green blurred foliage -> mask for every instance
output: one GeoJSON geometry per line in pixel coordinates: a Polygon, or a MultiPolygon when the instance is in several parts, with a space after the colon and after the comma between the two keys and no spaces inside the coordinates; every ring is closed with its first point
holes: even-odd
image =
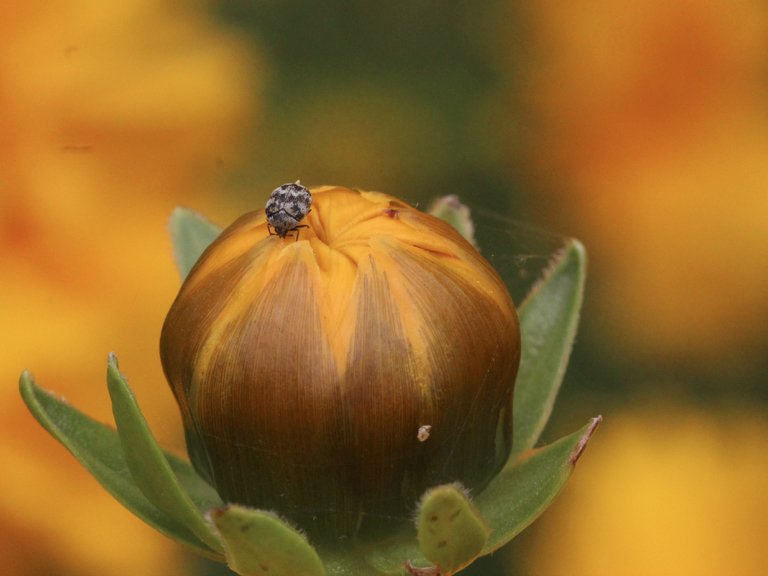
{"type": "Polygon", "coordinates": [[[435,2],[426,0],[384,2],[291,0],[286,2],[222,0],[215,4],[216,15],[239,32],[248,35],[266,60],[266,83],[262,121],[248,143],[254,162],[235,189],[271,191],[275,184],[300,179],[306,185],[330,184],[378,190],[424,205],[437,195],[453,193],[504,214],[518,205],[511,175],[508,128],[501,129],[499,120],[510,77],[506,54],[515,32],[508,23],[515,21],[510,3],[497,0],[435,2]]]}

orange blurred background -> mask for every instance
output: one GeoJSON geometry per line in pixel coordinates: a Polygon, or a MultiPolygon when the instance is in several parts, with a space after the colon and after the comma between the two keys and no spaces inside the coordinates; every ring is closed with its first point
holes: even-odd
{"type": "Polygon", "coordinates": [[[507,550],[510,570],[523,575],[759,575],[768,573],[768,483],[768,415],[766,411],[768,334],[768,6],[759,1],[590,1],[573,6],[551,0],[540,0],[531,11],[526,83],[518,113],[529,137],[519,168],[534,197],[535,213],[548,227],[580,238],[588,248],[590,268],[580,339],[558,409],[567,421],[568,401],[605,411],[605,421],[562,499],[507,550]]]}
{"type": "Polygon", "coordinates": [[[118,4],[72,0],[0,4],[0,463],[0,551],[4,575],[162,575],[214,573],[120,507],[30,416],[18,395],[16,380],[23,369],[100,421],[112,421],[104,378],[107,354],[114,349],[160,442],[183,454],[180,418],[160,368],[157,347],[160,327],[179,285],[164,224],[176,203],[192,206],[225,225],[245,210],[261,207],[270,190],[286,181],[377,189],[423,205],[438,194],[457,193],[472,203],[584,241],[591,260],[580,338],[545,440],[550,442],[600,412],[606,418],[565,492],[547,513],[505,550],[469,569],[479,574],[540,575],[581,574],[758,575],[766,572],[768,437],[768,6],[756,0],[590,1],[572,6],[550,0],[526,4],[446,1],[369,6],[337,1],[244,1],[125,0],[118,4]]]}
{"type": "Polygon", "coordinates": [[[21,369],[29,368],[42,386],[54,390],[100,421],[113,421],[104,383],[107,354],[116,351],[161,442],[183,451],[180,422],[160,367],[157,344],[160,327],[180,281],[170,259],[165,222],[176,203],[192,204],[221,215],[227,208],[213,205],[222,167],[241,158],[236,143],[241,127],[258,115],[252,55],[237,39],[213,27],[201,14],[163,1],[127,0],[118,3],[78,0],[71,2],[3,2],[0,23],[0,377],[0,462],[0,555],[3,575],[163,575],[187,573],[188,561],[179,548],[124,510],[32,418],[20,401],[16,385],[21,369]]]}

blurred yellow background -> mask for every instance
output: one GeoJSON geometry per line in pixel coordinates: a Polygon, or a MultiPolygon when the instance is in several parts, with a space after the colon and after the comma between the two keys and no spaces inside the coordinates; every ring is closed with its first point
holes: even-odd
{"type": "MultiPolygon", "coordinates": [[[[26,412],[14,384],[23,368],[29,368],[42,386],[53,389],[102,422],[112,418],[104,383],[107,353],[115,349],[131,378],[146,415],[165,444],[184,450],[173,401],[161,372],[157,348],[159,329],[179,283],[169,255],[170,245],[165,228],[167,217],[178,202],[204,207],[215,195],[221,165],[238,161],[237,134],[256,115],[254,59],[241,42],[213,27],[200,13],[165,2],[128,0],[117,3],[77,0],[73,2],[4,2],[0,16],[0,337],[0,462],[0,555],[3,574],[122,575],[189,573],[179,548],[121,508],[26,412]]],[[[223,207],[211,206],[212,213],[227,211],[223,207]]]]}
{"type": "Polygon", "coordinates": [[[164,224],[174,205],[187,204],[225,225],[246,210],[261,207],[272,188],[287,181],[377,189],[423,205],[435,196],[454,192],[477,206],[583,240],[589,252],[590,268],[582,327],[563,390],[544,440],[550,442],[600,412],[606,417],[567,489],[551,510],[504,550],[466,573],[522,575],[756,575],[768,573],[768,490],[768,297],[768,6],[756,0],[590,0],[573,6],[553,0],[519,3],[414,0],[384,4],[322,0],[224,0],[196,3],[179,0],[32,2],[0,2],[0,461],[0,552],[4,575],[122,575],[225,574],[196,560],[122,509],[30,416],[18,395],[16,380],[23,369],[100,421],[112,421],[104,379],[107,354],[114,349],[160,442],[183,453],[180,418],[160,368],[157,347],[160,327],[179,285],[164,224]]]}

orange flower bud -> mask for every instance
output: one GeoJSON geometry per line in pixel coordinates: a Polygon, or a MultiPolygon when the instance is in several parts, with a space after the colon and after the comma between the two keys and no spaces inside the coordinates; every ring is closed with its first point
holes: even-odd
{"type": "Polygon", "coordinates": [[[479,492],[508,460],[512,437],[512,394],[520,356],[520,337],[516,312],[504,283],[481,255],[448,224],[384,194],[326,187],[312,190],[312,210],[304,219],[299,238],[269,234],[264,209],[241,216],[208,248],[187,277],[165,321],[160,342],[163,367],[182,412],[189,454],[196,469],[212,483],[225,501],[271,510],[293,521],[315,538],[367,536],[410,517],[420,496],[430,487],[456,481],[479,492]]]}

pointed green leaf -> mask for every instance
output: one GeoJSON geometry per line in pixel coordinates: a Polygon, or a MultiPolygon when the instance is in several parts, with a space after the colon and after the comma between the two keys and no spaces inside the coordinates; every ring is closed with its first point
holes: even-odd
{"type": "Polygon", "coordinates": [[[456,195],[451,195],[439,198],[432,202],[427,212],[449,223],[468,241],[477,248],[477,244],[474,235],[474,225],[471,217],[469,208],[461,203],[456,195]]]}
{"type": "Polygon", "coordinates": [[[224,508],[214,509],[209,513],[224,545],[227,561],[232,569],[243,576],[324,576],[326,572],[318,555],[302,534],[270,513],[237,505],[231,505],[224,508]]]}
{"type": "MultiPolygon", "coordinates": [[[[201,541],[184,525],[158,508],[147,499],[135,482],[124,459],[119,437],[115,430],[94,420],[35,384],[29,372],[25,371],[21,376],[19,385],[22,397],[35,418],[52,435],[89,471],[104,488],[124,506],[138,517],[164,534],[204,555],[217,560],[223,560],[222,556],[201,541]]],[[[165,454],[177,468],[181,467],[181,459],[165,454]]]]}
{"type": "Polygon", "coordinates": [[[577,327],[582,300],[586,269],[586,256],[583,246],[573,239],[556,260],[543,280],[534,289],[519,309],[519,315],[522,343],[521,363],[516,383],[513,408],[513,456],[534,447],[551,413],[553,404],[566,369],[577,327]]]}
{"type": "Polygon", "coordinates": [[[417,526],[419,544],[422,552],[427,559],[440,569],[442,576],[448,576],[460,570],[471,563],[482,551],[488,538],[488,528],[480,514],[468,499],[463,490],[455,485],[445,485],[430,490],[424,495],[420,507],[417,526]]]}
{"type": "Polygon", "coordinates": [[[200,213],[184,207],[177,207],[170,217],[168,225],[174,248],[174,258],[182,280],[184,280],[205,249],[218,237],[222,230],[220,226],[213,223],[200,213]]]}
{"type": "Polygon", "coordinates": [[[112,353],[108,360],[107,380],[118,434],[126,463],[136,483],[150,502],[168,515],[186,526],[205,543],[218,552],[223,552],[220,542],[207,523],[203,515],[183,489],[163,454],[139,408],[134,395],[124,377],[119,371],[116,356],[112,353]]]}
{"type": "Polygon", "coordinates": [[[487,522],[492,531],[483,552],[487,554],[501,547],[534,521],[559,494],[574,471],[576,461],[582,453],[588,441],[602,418],[597,417],[579,431],[535,452],[515,463],[506,467],[491,483],[487,488],[474,499],[474,504],[487,522]]]}

